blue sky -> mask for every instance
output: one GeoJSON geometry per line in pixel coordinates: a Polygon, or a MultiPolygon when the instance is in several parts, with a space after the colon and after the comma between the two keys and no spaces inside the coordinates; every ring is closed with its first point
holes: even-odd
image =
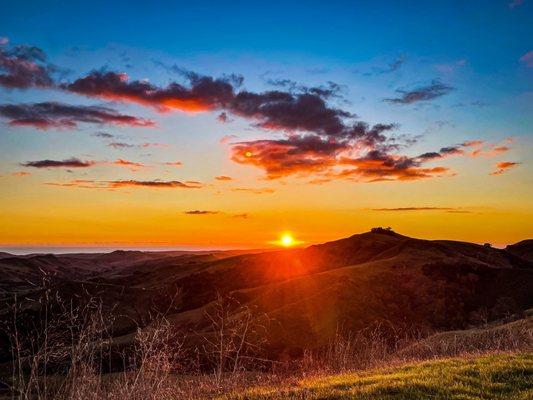
{"type": "MultiPolygon", "coordinates": [[[[67,201],[65,190],[48,186],[83,179],[96,182],[186,180],[202,182],[204,194],[177,199],[177,209],[208,208],[249,208],[266,212],[290,209],[299,190],[309,192],[308,211],[347,208],[340,198],[356,198],[358,207],[371,207],[374,200],[380,207],[451,203],[463,207],[490,207],[517,213],[526,221],[522,212],[530,208],[531,181],[533,34],[532,30],[533,4],[530,0],[474,1],[351,1],[179,2],[112,2],[3,1],[0,19],[0,37],[8,59],[15,46],[37,46],[47,55],[47,63],[56,67],[53,86],[20,88],[0,87],[0,103],[14,105],[49,102],[85,107],[106,107],[118,113],[153,121],[154,129],[120,125],[79,123],[75,128],[40,129],[31,125],[21,126],[2,115],[0,141],[2,156],[0,175],[7,201],[30,205],[41,193],[50,203],[67,201]],[[228,123],[219,123],[220,106],[190,114],[181,109],[161,112],[152,104],[78,93],[61,88],[95,71],[127,73],[130,81],[148,82],[159,89],[174,81],[187,86],[186,70],[217,79],[237,73],[245,79],[241,87],[235,89],[259,94],[278,89],[290,93],[335,83],[339,92],[324,100],[329,108],[353,114],[369,124],[396,124],[390,135],[399,137],[404,146],[393,151],[378,149],[396,162],[404,156],[422,169],[419,155],[455,145],[463,157],[442,157],[447,176],[410,183],[335,183],[338,177],[323,186],[308,183],[337,173],[346,154],[361,153],[353,162],[361,164],[375,147],[361,149],[362,143],[351,142],[346,153],[334,153],[336,165],[330,170],[320,152],[302,157],[322,163],[317,177],[305,171],[286,170],[274,178],[266,165],[273,160],[238,160],[237,146],[219,143],[224,136],[252,145],[255,140],[267,140],[274,147],[296,135],[325,139],[323,133],[298,127],[258,128],[266,116],[241,114],[230,106],[228,123]],[[234,185],[249,188],[272,188],[270,204],[235,193],[227,194],[214,179],[220,175],[235,177],[234,185]],[[27,161],[72,159],[90,160],[91,167],[78,169],[21,167],[27,161]],[[439,90],[443,93],[410,103],[384,101],[416,91],[439,90]],[[147,166],[136,171],[110,166],[118,158],[147,166]],[[496,163],[514,163],[495,179],[496,163]],[[272,81],[291,80],[297,88],[273,86],[272,81]],[[479,149],[462,145],[471,141],[484,142],[479,149]],[[164,163],[183,162],[178,172],[164,163]],[[96,135],[99,131],[112,135],[112,140],[96,135]],[[516,196],[502,198],[504,191],[512,191],[516,196]],[[114,142],[126,143],[122,148],[110,146],[114,142]],[[482,156],[466,157],[477,149],[482,156]],[[24,178],[12,174],[28,171],[24,178]]],[[[98,186],[99,199],[93,204],[114,209],[117,193],[103,193],[98,186]]],[[[152,198],[144,193],[129,197],[133,206],[152,198]]],[[[17,238],[5,232],[4,242],[25,242],[23,232],[17,238]]],[[[526,228],[522,226],[504,237],[520,236],[526,228]]],[[[13,228],[20,233],[30,228],[22,223],[13,228]]],[[[176,199],[153,195],[165,204],[176,199]]],[[[65,226],[64,215],[59,217],[58,225],[65,226]]]]}

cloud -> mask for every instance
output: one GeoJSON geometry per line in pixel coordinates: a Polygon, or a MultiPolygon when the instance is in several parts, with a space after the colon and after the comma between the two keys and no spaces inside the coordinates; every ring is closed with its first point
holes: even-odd
{"type": "Polygon", "coordinates": [[[233,179],[233,178],[229,176],[225,176],[223,175],[221,176],[216,176],[215,179],[219,181],[232,181],[233,179]]]}
{"type": "Polygon", "coordinates": [[[232,141],[233,140],[239,138],[235,135],[226,135],[222,137],[219,142],[221,143],[219,144],[226,144],[232,141]]]}
{"type": "MultiPolygon", "coordinates": [[[[441,148],[439,152],[426,153],[419,156],[419,159],[424,159],[428,160],[438,158],[456,155],[467,155],[471,157],[495,157],[511,150],[510,146],[499,143],[487,143],[481,140],[470,140],[457,145],[441,148]]],[[[509,144],[514,140],[511,138],[508,138],[503,142],[509,144]]]]}
{"type": "Polygon", "coordinates": [[[11,173],[12,176],[15,176],[22,177],[31,175],[31,173],[24,171],[19,171],[11,173]]]}
{"type": "Polygon", "coordinates": [[[114,138],[114,135],[104,132],[95,132],[97,133],[93,133],[92,136],[99,137],[105,139],[110,139],[114,138]]]}
{"type": "Polygon", "coordinates": [[[133,171],[135,171],[142,168],[148,167],[144,164],[127,160],[121,159],[120,158],[111,163],[111,164],[117,166],[130,168],[133,171]]]}
{"type": "Polygon", "coordinates": [[[80,123],[126,125],[134,127],[146,127],[155,126],[153,121],[119,113],[114,110],[107,107],[93,106],[76,106],[53,102],[45,102],[41,103],[15,104],[6,104],[0,105],[0,116],[8,120],[9,124],[15,126],[32,126],[44,130],[52,128],[74,128],[80,123]]]}
{"type": "Polygon", "coordinates": [[[190,210],[188,211],[184,211],[184,214],[191,215],[213,215],[221,213],[218,211],[198,210],[190,210]]]}
{"type": "Polygon", "coordinates": [[[532,68],[533,66],[533,49],[522,56],[520,59],[521,62],[525,63],[528,68],[532,68]]]}
{"type": "Polygon", "coordinates": [[[249,214],[245,213],[240,213],[242,214],[235,214],[231,216],[232,218],[239,219],[247,219],[249,218],[249,214]]]}
{"type": "Polygon", "coordinates": [[[92,97],[97,97],[109,100],[131,102],[153,107],[162,112],[174,109],[189,112],[196,112],[212,110],[222,107],[230,102],[234,95],[233,81],[228,78],[216,79],[191,73],[187,73],[188,86],[173,82],[164,88],[160,88],[146,81],[130,81],[126,74],[112,72],[94,71],[87,76],[62,86],[64,89],[75,93],[92,97]]]}
{"type": "Polygon", "coordinates": [[[445,84],[444,84],[437,80],[433,80],[429,85],[419,87],[412,90],[405,90],[399,89],[395,91],[401,96],[394,98],[387,98],[383,100],[393,104],[411,104],[416,102],[427,101],[443,96],[451,92],[454,88],[445,84]]]}
{"type": "Polygon", "coordinates": [[[275,192],[275,190],[274,189],[266,188],[244,188],[238,187],[240,188],[235,188],[231,189],[232,191],[239,192],[243,192],[255,194],[271,194],[275,192]]]}
{"type": "Polygon", "coordinates": [[[469,62],[465,59],[461,59],[452,63],[444,64],[438,64],[434,67],[440,72],[443,73],[451,73],[458,69],[459,68],[465,66],[469,62]]]}
{"type": "Polygon", "coordinates": [[[203,187],[202,183],[196,182],[166,181],[158,180],[143,181],[135,180],[124,180],[104,181],[82,180],[74,180],[67,182],[47,182],[46,185],[64,187],[76,187],[94,189],[106,189],[110,190],[123,188],[126,187],[148,188],[159,189],[197,189],[203,187]]]}
{"type": "Polygon", "coordinates": [[[67,182],[47,182],[44,184],[49,186],[66,187],[85,188],[94,189],[105,189],[108,187],[106,183],[102,183],[90,180],[83,180],[74,180],[67,182]]]}
{"type": "MultiPolygon", "coordinates": [[[[33,46],[16,46],[9,49],[0,48],[0,86],[10,89],[24,89],[33,87],[42,88],[50,87],[54,85],[54,81],[51,75],[55,70],[54,67],[46,63],[46,56],[42,50],[33,46]]],[[[2,45],[8,44],[7,38],[1,38],[2,45]]]]}
{"type": "Polygon", "coordinates": [[[369,72],[363,74],[366,76],[370,76],[374,74],[380,75],[392,73],[400,69],[403,64],[405,63],[406,59],[405,55],[400,55],[395,59],[388,64],[385,68],[379,67],[381,68],[375,67],[371,70],[374,72],[369,72]]]}
{"type": "Polygon", "coordinates": [[[233,76],[218,78],[203,76],[190,72],[184,74],[188,84],[184,85],[174,82],[165,87],[158,87],[146,81],[130,81],[127,75],[114,72],[93,71],[92,73],[69,84],[62,85],[63,89],[87,96],[125,102],[132,102],[153,107],[163,112],[174,109],[189,112],[197,112],[218,110],[251,120],[258,126],[266,130],[303,131],[339,138],[354,138],[373,134],[372,129],[366,123],[345,121],[355,118],[354,114],[328,105],[325,100],[338,94],[340,86],[332,82],[325,86],[313,87],[299,87],[296,91],[278,90],[256,93],[244,90],[236,91],[242,82],[233,76]]]}
{"type": "Polygon", "coordinates": [[[155,180],[151,181],[125,180],[119,180],[117,181],[108,181],[109,186],[113,188],[128,187],[134,187],[159,188],[172,188],[195,189],[203,187],[199,182],[192,182],[170,181],[155,180]]]}
{"type": "MultiPolygon", "coordinates": [[[[424,168],[420,165],[432,158],[441,157],[440,153],[428,153],[418,158],[412,158],[405,156],[388,153],[389,147],[372,146],[372,143],[358,142],[354,144],[345,141],[327,140],[315,135],[300,136],[294,135],[286,139],[274,140],[263,140],[235,143],[232,148],[232,159],[238,163],[255,166],[264,170],[268,179],[275,179],[293,175],[299,176],[316,175],[321,177],[312,183],[322,183],[329,180],[342,179],[370,182],[386,180],[412,180],[449,175],[449,169],[442,167],[424,168]]],[[[444,152],[451,153],[455,151],[450,148],[442,148],[444,152]]]]}
{"type": "Polygon", "coordinates": [[[274,140],[261,140],[235,143],[232,147],[232,160],[241,164],[255,166],[265,170],[268,178],[273,179],[294,174],[307,174],[326,170],[336,165],[335,156],[343,150],[347,149],[347,144],[333,140],[326,140],[316,135],[298,136],[294,135],[286,139],[274,140]]]}
{"type": "Polygon", "coordinates": [[[122,142],[112,142],[107,145],[107,146],[116,149],[120,149],[136,147],[133,145],[128,143],[122,142]]]}
{"type": "Polygon", "coordinates": [[[170,146],[171,145],[163,143],[155,142],[144,142],[139,145],[140,148],[169,148],[170,146]]]}
{"type": "Polygon", "coordinates": [[[222,112],[217,116],[217,120],[222,123],[226,123],[230,122],[230,120],[226,112],[222,112]]]}
{"type": "Polygon", "coordinates": [[[400,207],[396,208],[376,208],[371,210],[373,211],[396,212],[422,211],[430,211],[463,212],[470,212],[465,210],[464,210],[453,207],[400,207]]]}
{"type": "MultiPolygon", "coordinates": [[[[243,141],[230,144],[231,159],[236,163],[253,166],[264,170],[268,179],[275,179],[293,175],[299,177],[317,175],[315,182],[339,179],[369,182],[399,180],[412,180],[453,175],[451,171],[444,166],[424,167],[425,162],[465,153],[464,145],[444,147],[437,152],[430,152],[417,157],[409,157],[397,153],[402,149],[414,143],[417,139],[405,136],[392,134],[397,127],[394,123],[378,123],[373,125],[357,120],[355,114],[329,104],[329,99],[339,96],[340,86],[330,81],[326,86],[306,87],[289,80],[270,81],[280,89],[255,92],[241,89],[242,78],[233,76],[217,78],[180,70],[179,74],[185,78],[185,84],[173,82],[162,88],[146,81],[130,80],[127,75],[114,72],[95,71],[69,84],[62,85],[63,89],[87,96],[140,104],[154,108],[162,112],[177,110],[188,112],[215,111],[223,113],[222,120],[230,116],[244,118],[260,129],[284,134],[284,138],[243,141]]],[[[453,88],[435,79],[428,85],[410,91],[398,90],[400,97],[386,100],[393,103],[407,104],[434,99],[450,92],[453,88]]],[[[401,66],[403,59],[398,59],[389,67],[394,70],[401,66]]],[[[233,135],[222,138],[220,143],[225,144],[237,138],[233,135]]]]}
{"type": "Polygon", "coordinates": [[[507,146],[502,146],[490,145],[489,144],[488,149],[483,150],[485,149],[480,148],[473,150],[470,154],[470,156],[475,157],[483,156],[486,157],[494,157],[507,152],[511,150],[511,148],[507,146]]]}
{"type": "Polygon", "coordinates": [[[521,164],[522,163],[516,162],[501,162],[496,164],[496,170],[495,170],[488,175],[490,175],[495,176],[504,174],[504,173],[513,168],[515,168],[521,164]]]}
{"type": "Polygon", "coordinates": [[[179,161],[175,161],[177,162],[169,162],[163,163],[168,166],[178,167],[182,167],[183,165],[183,163],[179,161]]]}
{"type": "Polygon", "coordinates": [[[513,9],[523,4],[524,2],[524,0],[513,0],[509,2],[509,8],[512,9],[513,9]]]}
{"type": "Polygon", "coordinates": [[[86,168],[94,166],[97,163],[93,161],[86,161],[82,160],[73,157],[68,159],[62,160],[48,160],[50,159],[35,161],[30,161],[19,164],[24,167],[43,168],[86,168]]]}

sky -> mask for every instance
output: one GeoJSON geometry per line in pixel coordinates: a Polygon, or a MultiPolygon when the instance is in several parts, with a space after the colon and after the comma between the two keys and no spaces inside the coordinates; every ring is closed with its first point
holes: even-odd
{"type": "Polygon", "coordinates": [[[400,233],[421,238],[462,240],[501,246],[533,237],[533,167],[531,160],[533,137],[533,2],[528,0],[456,1],[366,1],[164,2],[147,6],[146,2],[2,1],[0,19],[0,247],[21,247],[212,248],[260,248],[273,246],[284,232],[290,232],[301,246],[332,240],[386,225],[400,233]]]}

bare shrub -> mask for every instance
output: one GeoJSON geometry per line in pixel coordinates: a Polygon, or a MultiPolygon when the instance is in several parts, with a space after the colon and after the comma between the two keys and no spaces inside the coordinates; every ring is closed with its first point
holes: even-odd
{"type": "Polygon", "coordinates": [[[213,369],[214,377],[217,384],[221,382],[224,373],[236,374],[250,368],[256,367],[264,361],[261,357],[262,350],[265,343],[263,322],[267,316],[250,307],[241,305],[235,298],[218,296],[211,308],[204,313],[210,324],[209,331],[201,335],[204,342],[202,349],[203,354],[213,369]]]}

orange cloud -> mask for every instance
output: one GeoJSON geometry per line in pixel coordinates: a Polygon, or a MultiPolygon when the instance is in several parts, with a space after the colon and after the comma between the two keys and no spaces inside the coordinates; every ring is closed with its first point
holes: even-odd
{"type": "Polygon", "coordinates": [[[233,179],[233,178],[229,176],[225,176],[223,175],[221,176],[216,176],[215,179],[219,181],[232,181],[233,179]]]}
{"type": "Polygon", "coordinates": [[[496,164],[496,170],[490,173],[489,175],[495,176],[497,175],[501,175],[510,169],[514,168],[521,164],[522,163],[516,162],[501,162],[496,164]]]}

